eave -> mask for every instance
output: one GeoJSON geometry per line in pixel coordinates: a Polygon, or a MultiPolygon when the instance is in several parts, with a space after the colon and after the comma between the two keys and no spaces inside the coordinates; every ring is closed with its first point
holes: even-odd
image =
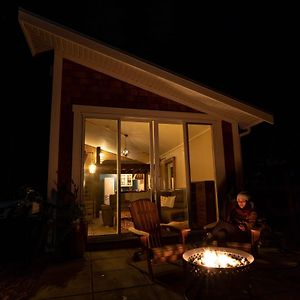
{"type": "Polygon", "coordinates": [[[23,31],[33,56],[37,54],[51,50],[59,52],[63,57],[123,81],[152,92],[218,118],[226,120],[230,122],[237,122],[242,129],[248,129],[255,125],[264,122],[273,124],[273,116],[270,114],[241,102],[174,74],[117,50],[107,46],[91,38],[35,15],[29,12],[19,9],[19,22],[23,31]]]}

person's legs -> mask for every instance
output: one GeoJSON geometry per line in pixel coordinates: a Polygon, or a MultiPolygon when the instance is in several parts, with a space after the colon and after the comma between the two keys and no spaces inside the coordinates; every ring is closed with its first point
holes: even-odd
{"type": "Polygon", "coordinates": [[[232,241],[247,242],[251,242],[251,235],[250,231],[242,231],[238,229],[237,229],[231,233],[230,238],[229,240],[232,241]]]}
{"type": "Polygon", "coordinates": [[[236,226],[235,226],[230,223],[222,221],[220,221],[214,228],[212,232],[212,235],[211,240],[216,240],[218,241],[218,245],[221,245],[226,243],[226,241],[230,240],[232,236],[233,236],[237,233],[237,229],[236,226]]]}
{"type": "Polygon", "coordinates": [[[214,234],[213,235],[215,240],[217,240],[219,246],[223,246],[226,242],[228,236],[228,232],[224,228],[220,228],[218,231],[214,232],[214,234]]]}

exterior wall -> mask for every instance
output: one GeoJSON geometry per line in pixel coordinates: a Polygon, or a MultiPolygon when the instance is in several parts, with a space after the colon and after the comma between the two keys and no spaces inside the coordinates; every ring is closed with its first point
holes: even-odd
{"type": "MultiPolygon", "coordinates": [[[[191,113],[199,114],[200,112],[165,98],[93,70],[65,59],[62,59],[61,70],[61,90],[60,113],[59,136],[59,147],[57,180],[58,184],[70,184],[72,176],[72,156],[79,156],[74,152],[73,137],[73,105],[97,106],[99,112],[99,107],[126,108],[145,110],[153,110],[174,112],[191,113]]],[[[216,176],[219,206],[218,209],[222,209],[227,195],[229,186],[235,186],[236,179],[235,156],[235,146],[233,134],[232,124],[224,121],[219,120],[220,126],[216,126],[216,130],[221,132],[215,134],[213,145],[216,168],[216,176]]]]}
{"type": "Polygon", "coordinates": [[[229,190],[231,187],[235,187],[236,177],[235,167],[234,156],[234,148],[233,139],[232,126],[229,122],[222,121],[222,127],[223,141],[224,149],[225,165],[226,181],[226,185],[229,190]]]}
{"type": "Polygon", "coordinates": [[[241,152],[240,137],[238,131],[238,124],[231,124],[222,120],[222,128],[224,149],[225,165],[227,186],[228,190],[232,188],[236,190],[243,188],[243,170],[241,152]]]}
{"type": "Polygon", "coordinates": [[[50,147],[49,148],[48,176],[48,198],[51,199],[52,197],[52,193],[57,187],[56,185],[58,180],[57,176],[58,168],[59,138],[60,124],[60,117],[61,97],[62,71],[62,58],[61,54],[57,51],[55,51],[54,54],[53,72],[52,93],[51,116],[49,143],[50,147]]]}
{"type": "Polygon", "coordinates": [[[62,69],[62,84],[61,99],[60,122],[59,145],[58,172],[58,184],[68,183],[70,181],[72,169],[73,125],[73,117],[72,106],[75,104],[79,105],[102,106],[109,107],[142,109],[166,111],[200,113],[198,111],[134,86],[111,77],[70,61],[64,58],[62,69]]]}
{"type": "Polygon", "coordinates": [[[238,123],[232,123],[233,142],[234,148],[235,171],[236,175],[236,186],[237,190],[240,190],[244,188],[244,184],[243,167],[242,157],[241,142],[241,138],[239,130],[239,126],[238,123]]]}
{"type": "Polygon", "coordinates": [[[222,126],[223,142],[224,148],[225,170],[225,181],[221,193],[223,194],[219,198],[219,209],[221,212],[225,212],[226,205],[227,205],[226,201],[228,198],[228,194],[236,191],[238,187],[237,186],[237,181],[236,177],[237,175],[236,168],[235,155],[236,147],[235,149],[233,130],[232,124],[224,121],[222,121],[222,126]]]}

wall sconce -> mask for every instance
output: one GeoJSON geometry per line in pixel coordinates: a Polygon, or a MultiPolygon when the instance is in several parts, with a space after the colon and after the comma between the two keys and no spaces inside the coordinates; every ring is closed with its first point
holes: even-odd
{"type": "Polygon", "coordinates": [[[94,174],[96,171],[96,164],[94,162],[94,156],[93,152],[87,152],[87,153],[92,155],[91,163],[89,165],[88,170],[89,168],[89,173],[92,174],[94,174]]]}
{"type": "Polygon", "coordinates": [[[89,166],[89,172],[90,174],[94,174],[96,171],[96,165],[93,163],[92,162],[89,166]]]}

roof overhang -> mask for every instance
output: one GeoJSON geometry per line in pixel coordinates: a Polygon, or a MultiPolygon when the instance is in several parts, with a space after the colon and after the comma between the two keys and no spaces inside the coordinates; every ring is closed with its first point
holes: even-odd
{"type": "Polygon", "coordinates": [[[95,70],[154,93],[213,116],[232,122],[237,122],[242,129],[246,129],[263,122],[273,124],[273,116],[270,114],[226,96],[193,82],[176,75],[117,50],[107,46],[91,38],[35,15],[20,8],[19,13],[19,22],[23,31],[33,56],[39,53],[51,50],[59,52],[62,56],[66,58],[95,70]]]}

